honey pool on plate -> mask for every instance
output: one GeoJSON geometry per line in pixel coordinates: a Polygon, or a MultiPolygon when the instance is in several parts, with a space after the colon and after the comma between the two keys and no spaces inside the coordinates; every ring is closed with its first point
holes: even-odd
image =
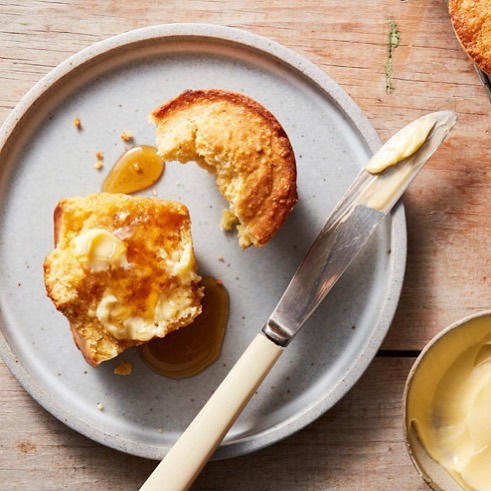
{"type": "Polygon", "coordinates": [[[227,324],[229,308],[229,296],[225,287],[214,278],[207,276],[202,279],[201,284],[205,289],[205,294],[202,300],[203,311],[191,324],[180,329],[161,339],[155,339],[137,349],[145,363],[158,373],[176,379],[190,377],[199,373],[219,358],[227,324]]]}
{"type": "Polygon", "coordinates": [[[157,149],[149,145],[134,146],[128,150],[120,157],[111,170],[104,181],[102,188],[102,192],[131,194],[148,188],[157,182],[161,177],[165,167],[164,161],[157,153],[157,149]]]}

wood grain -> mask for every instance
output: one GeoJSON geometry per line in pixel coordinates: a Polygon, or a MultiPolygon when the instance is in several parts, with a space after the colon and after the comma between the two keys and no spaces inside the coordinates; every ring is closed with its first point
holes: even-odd
{"type": "MultiPolygon", "coordinates": [[[[210,462],[191,489],[198,491],[221,490],[337,490],[360,489],[367,491],[386,489],[402,489],[406,491],[423,491],[427,488],[414,469],[404,446],[402,428],[402,393],[405,379],[414,359],[408,358],[378,358],[346,397],[333,409],[302,431],[277,444],[250,455],[229,460],[210,462]]],[[[0,483],[9,483],[8,487],[0,486],[2,490],[23,491],[48,491],[64,489],[88,489],[95,491],[137,490],[156,465],[156,462],[127,455],[104,447],[76,433],[37,406],[2,365],[0,369],[0,421],[0,483]]]]}
{"type": "MultiPolygon", "coordinates": [[[[395,130],[416,117],[433,110],[450,109],[459,113],[459,123],[452,135],[405,196],[408,227],[408,262],[401,300],[383,348],[391,351],[419,350],[441,329],[462,316],[490,307],[491,289],[491,166],[489,102],[471,64],[453,36],[444,0],[380,0],[374,3],[358,0],[235,0],[147,1],[113,0],[1,0],[0,5],[0,123],[24,95],[43,76],[64,59],[95,42],[125,31],[154,24],[178,22],[207,22],[242,28],[282,43],[317,64],[343,87],[364,111],[384,141],[395,130]],[[401,42],[394,52],[393,73],[394,92],[386,93],[384,69],[387,58],[387,37],[391,20],[399,26],[401,42]]],[[[377,359],[359,383],[337,407],[304,430],[281,443],[250,456],[209,464],[196,484],[196,490],[245,489],[277,490],[386,489],[422,490],[426,488],[413,469],[403,446],[401,428],[401,401],[403,384],[412,360],[398,357],[377,359]]],[[[92,442],[66,428],[33,402],[4,366],[0,364],[0,489],[22,490],[82,489],[99,490],[137,489],[156,463],[118,453],[92,442]]]]}

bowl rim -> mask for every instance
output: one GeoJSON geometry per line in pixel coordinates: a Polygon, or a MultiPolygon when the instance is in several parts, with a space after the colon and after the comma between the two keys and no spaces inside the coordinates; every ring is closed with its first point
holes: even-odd
{"type": "Polygon", "coordinates": [[[433,482],[432,478],[418,459],[412,450],[413,447],[410,442],[407,422],[408,418],[408,397],[410,389],[416,373],[422,362],[428,354],[446,335],[472,320],[481,318],[491,316],[491,309],[479,311],[469,315],[454,322],[445,328],[432,338],[424,347],[414,362],[410,370],[406,380],[403,395],[402,407],[403,411],[403,433],[406,449],[415,468],[420,476],[430,487],[436,491],[446,491],[433,482]]]}

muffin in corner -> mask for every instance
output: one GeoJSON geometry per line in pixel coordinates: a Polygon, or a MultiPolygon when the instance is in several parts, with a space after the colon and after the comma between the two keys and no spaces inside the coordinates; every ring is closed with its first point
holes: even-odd
{"type": "Polygon", "coordinates": [[[449,0],[449,12],[453,28],[460,43],[464,50],[473,62],[484,72],[491,77],[491,2],[488,0],[449,0]]]}

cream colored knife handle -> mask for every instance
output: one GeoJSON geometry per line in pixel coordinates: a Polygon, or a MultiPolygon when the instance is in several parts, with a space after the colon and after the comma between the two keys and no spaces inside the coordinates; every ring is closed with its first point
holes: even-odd
{"type": "Polygon", "coordinates": [[[183,491],[189,488],[209,459],[241,412],[282,353],[283,349],[260,332],[254,339],[227,376],[163,460],[157,467],[140,489],[140,491],[183,491]]]}

